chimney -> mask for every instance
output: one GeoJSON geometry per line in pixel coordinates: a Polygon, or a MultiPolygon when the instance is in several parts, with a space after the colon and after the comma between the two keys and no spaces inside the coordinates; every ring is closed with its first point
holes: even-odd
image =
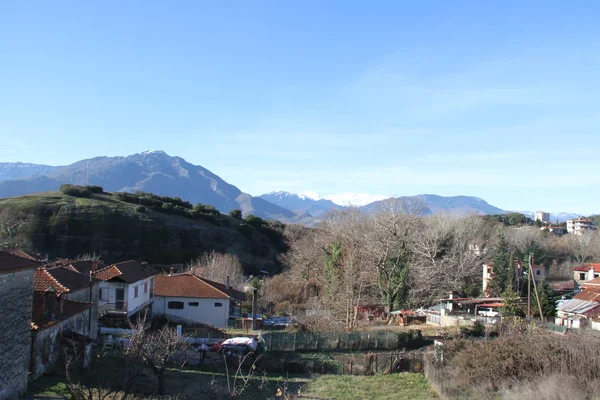
{"type": "Polygon", "coordinates": [[[93,260],[92,263],[92,272],[96,272],[98,269],[98,262],[97,260],[93,260]]]}
{"type": "Polygon", "coordinates": [[[231,276],[227,275],[226,280],[226,289],[229,290],[230,288],[230,277],[231,276]]]}
{"type": "Polygon", "coordinates": [[[595,271],[593,266],[590,263],[589,267],[587,281],[592,280],[594,279],[594,275],[595,271]]]}
{"type": "Polygon", "coordinates": [[[169,277],[170,276],[172,276],[174,272],[174,268],[172,267],[170,267],[169,277]]]}

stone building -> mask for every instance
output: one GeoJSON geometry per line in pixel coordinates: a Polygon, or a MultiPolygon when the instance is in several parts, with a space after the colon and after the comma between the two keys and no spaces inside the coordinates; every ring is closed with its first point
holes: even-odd
{"type": "Polygon", "coordinates": [[[97,313],[98,307],[98,281],[92,278],[90,274],[83,274],[71,267],[60,267],[56,268],[39,268],[35,270],[34,281],[33,319],[32,330],[33,334],[30,369],[33,379],[45,373],[64,373],[67,357],[78,362],[82,367],[86,367],[90,362],[91,344],[97,337],[98,325],[97,313]]]}
{"type": "Polygon", "coordinates": [[[0,250],[0,310],[2,317],[0,321],[0,399],[17,399],[27,390],[28,368],[30,359],[31,343],[31,327],[34,269],[39,266],[39,262],[31,258],[20,257],[0,250]]]}

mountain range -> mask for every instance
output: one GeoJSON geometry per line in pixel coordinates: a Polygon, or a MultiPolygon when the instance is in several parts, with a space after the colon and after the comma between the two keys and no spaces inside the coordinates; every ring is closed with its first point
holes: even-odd
{"type": "MultiPolygon", "coordinates": [[[[111,192],[127,192],[144,191],[163,196],[177,197],[192,202],[212,205],[221,212],[226,213],[234,209],[240,209],[244,215],[253,214],[262,218],[313,225],[327,212],[348,206],[347,199],[355,199],[362,210],[371,211],[391,200],[383,199],[364,204],[371,199],[383,197],[357,194],[346,194],[328,199],[319,198],[317,194],[307,195],[278,191],[256,196],[245,193],[202,166],[194,165],[179,157],[169,155],[159,150],[139,153],[124,157],[97,157],[80,161],[64,166],[55,166],[21,163],[0,163],[0,197],[11,197],[34,193],[58,190],[61,184],[98,185],[111,192]]],[[[465,196],[447,197],[429,194],[398,197],[393,199],[407,205],[419,204],[420,211],[425,215],[441,212],[456,212],[468,214],[499,214],[507,212],[477,197],[465,196]]],[[[560,220],[569,214],[552,214],[560,220]]]]}

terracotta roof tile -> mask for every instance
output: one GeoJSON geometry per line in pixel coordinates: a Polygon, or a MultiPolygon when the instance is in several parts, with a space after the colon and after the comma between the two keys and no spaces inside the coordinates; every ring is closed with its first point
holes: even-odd
{"type": "Polygon", "coordinates": [[[188,273],[169,276],[170,275],[156,275],[154,281],[154,296],[173,297],[208,298],[226,299],[231,298],[227,294],[196,276],[188,273]]]}
{"type": "Polygon", "coordinates": [[[89,275],[85,275],[66,267],[61,267],[52,269],[40,268],[36,269],[34,276],[34,291],[46,292],[51,288],[54,288],[54,291],[64,293],[77,291],[89,287],[90,283],[90,279],[89,275]]]}
{"type": "Polygon", "coordinates": [[[153,276],[154,274],[148,270],[140,263],[136,261],[131,260],[115,264],[98,271],[96,277],[101,280],[106,281],[114,279],[122,281],[126,283],[133,283],[153,276]]]}
{"type": "Polygon", "coordinates": [[[595,272],[599,272],[600,274],[600,263],[590,263],[588,264],[587,264],[576,267],[573,268],[573,271],[586,271],[586,272],[591,268],[589,267],[593,267],[594,271],[595,272]]]}
{"type": "Polygon", "coordinates": [[[116,266],[112,265],[98,271],[95,275],[96,278],[103,281],[107,281],[112,279],[122,274],[121,273],[121,272],[116,266]]]}
{"type": "Polygon", "coordinates": [[[226,285],[221,283],[216,282],[203,278],[200,277],[201,280],[219,290],[223,292],[229,296],[238,300],[244,301],[247,300],[247,295],[243,292],[236,289],[231,288],[227,289],[226,285]]]}
{"type": "Polygon", "coordinates": [[[596,288],[587,288],[572,298],[575,298],[573,299],[581,300],[597,302],[600,302],[600,290],[596,288]]]}

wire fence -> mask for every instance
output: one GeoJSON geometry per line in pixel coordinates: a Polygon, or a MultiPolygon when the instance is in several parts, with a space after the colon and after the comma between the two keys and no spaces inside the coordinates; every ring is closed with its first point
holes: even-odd
{"type": "Polygon", "coordinates": [[[422,353],[400,352],[368,352],[366,353],[345,353],[339,354],[331,353],[315,355],[303,359],[306,371],[315,374],[359,375],[368,375],[385,374],[405,372],[422,373],[424,368],[422,353]]]}
{"type": "Polygon", "coordinates": [[[468,400],[477,398],[474,395],[460,388],[441,365],[437,365],[429,356],[425,355],[422,360],[423,362],[423,372],[425,376],[429,381],[433,388],[435,389],[442,399],[449,400],[468,400]]]}
{"type": "Polygon", "coordinates": [[[393,350],[416,349],[428,344],[423,338],[419,330],[413,330],[406,332],[378,331],[367,331],[347,333],[343,332],[297,332],[293,333],[272,331],[268,332],[262,332],[261,336],[268,351],[336,351],[393,350]]]}

